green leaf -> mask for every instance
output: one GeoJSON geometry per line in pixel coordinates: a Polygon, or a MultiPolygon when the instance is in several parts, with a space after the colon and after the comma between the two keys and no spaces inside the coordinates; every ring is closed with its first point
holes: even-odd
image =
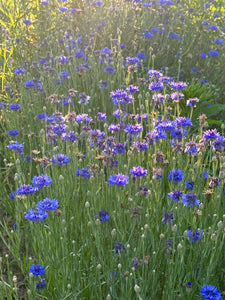
{"type": "Polygon", "coordinates": [[[207,106],[206,108],[206,106],[200,109],[200,112],[206,114],[208,116],[212,116],[217,114],[224,110],[225,110],[225,105],[223,104],[214,104],[210,106],[207,106]]]}

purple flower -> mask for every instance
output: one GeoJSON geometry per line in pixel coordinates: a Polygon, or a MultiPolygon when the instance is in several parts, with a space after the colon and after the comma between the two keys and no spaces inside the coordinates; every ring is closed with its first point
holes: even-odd
{"type": "Polygon", "coordinates": [[[196,107],[196,103],[200,101],[199,100],[198,98],[189,98],[187,101],[187,106],[194,107],[196,107]]]}
{"type": "Polygon", "coordinates": [[[175,170],[170,170],[170,172],[168,176],[168,179],[171,181],[175,182],[175,181],[177,182],[181,182],[183,178],[184,174],[181,169],[180,171],[179,169],[177,170],[173,169],[175,170]]]}
{"type": "Polygon", "coordinates": [[[42,221],[47,218],[48,214],[44,211],[42,211],[36,210],[36,211],[32,209],[29,209],[27,214],[25,215],[25,219],[27,219],[31,221],[38,222],[38,221],[42,221]]]}
{"type": "Polygon", "coordinates": [[[39,189],[44,187],[45,186],[49,186],[50,184],[51,182],[52,184],[52,179],[46,175],[44,174],[40,176],[34,176],[32,182],[34,187],[39,189]]]}
{"type": "Polygon", "coordinates": [[[195,242],[199,240],[201,240],[201,236],[205,234],[204,233],[203,231],[200,231],[196,229],[197,230],[191,231],[193,230],[187,230],[187,235],[189,239],[189,241],[195,242]]]}
{"type": "Polygon", "coordinates": [[[58,200],[54,199],[46,198],[42,201],[39,201],[37,204],[38,210],[41,211],[48,211],[52,210],[55,211],[59,206],[58,200]]]}
{"type": "Polygon", "coordinates": [[[26,69],[24,68],[16,68],[15,70],[15,74],[24,74],[26,71],[26,69]]]}
{"type": "Polygon", "coordinates": [[[173,89],[177,90],[181,90],[186,88],[187,86],[188,85],[184,82],[176,82],[178,83],[174,82],[171,82],[170,84],[173,89]]]}
{"type": "Polygon", "coordinates": [[[126,132],[130,134],[130,135],[137,134],[143,131],[143,129],[142,124],[136,124],[134,125],[130,124],[129,126],[128,124],[124,130],[126,132]]]}
{"type": "Polygon", "coordinates": [[[220,300],[222,298],[221,294],[217,289],[215,286],[209,285],[205,285],[200,291],[200,293],[203,298],[203,300],[220,300]]]}
{"type": "Polygon", "coordinates": [[[21,187],[17,188],[16,194],[17,193],[19,195],[26,195],[35,193],[37,190],[36,188],[31,185],[28,184],[28,185],[23,184],[21,187]]]}
{"type": "Polygon", "coordinates": [[[122,143],[118,143],[113,146],[112,152],[114,155],[119,154],[125,153],[126,151],[126,142],[122,143]]]}
{"type": "Polygon", "coordinates": [[[65,154],[56,154],[58,155],[53,155],[51,161],[52,162],[55,164],[58,163],[59,166],[66,164],[68,164],[70,161],[69,157],[65,154]]]}
{"type": "Polygon", "coordinates": [[[99,217],[101,221],[101,223],[104,223],[109,220],[109,215],[107,211],[103,210],[101,211],[99,211],[99,217]]]}
{"type": "Polygon", "coordinates": [[[15,130],[8,131],[8,134],[11,136],[15,136],[19,134],[19,133],[18,129],[13,129],[15,130]]]}
{"type": "Polygon", "coordinates": [[[9,105],[9,108],[12,110],[19,110],[21,108],[20,104],[16,103],[13,103],[9,105]]]}
{"type": "Polygon", "coordinates": [[[186,189],[193,190],[194,188],[194,181],[190,180],[191,181],[187,181],[185,182],[186,188],[186,189]]]}
{"type": "Polygon", "coordinates": [[[89,171],[89,168],[82,168],[80,171],[77,167],[76,172],[76,176],[79,177],[79,176],[84,177],[89,179],[91,175],[89,171]]]}
{"type": "Polygon", "coordinates": [[[46,286],[45,279],[40,279],[40,280],[36,282],[36,289],[39,289],[37,290],[42,289],[46,288],[46,286]]]}
{"type": "Polygon", "coordinates": [[[31,273],[36,276],[43,275],[45,274],[45,268],[44,264],[43,266],[39,264],[35,265],[34,263],[30,268],[30,273],[31,273]]]}
{"type": "Polygon", "coordinates": [[[192,125],[192,121],[191,119],[187,117],[188,118],[184,117],[177,117],[175,121],[176,126],[180,127],[178,126],[185,127],[190,126],[192,125]]]}
{"type": "Polygon", "coordinates": [[[110,65],[108,66],[105,68],[104,67],[104,72],[106,72],[110,74],[115,73],[115,69],[110,65]]]}
{"type": "Polygon", "coordinates": [[[171,200],[176,202],[179,201],[183,193],[183,192],[179,190],[175,190],[172,192],[168,193],[168,197],[172,199],[171,200]]]}
{"type": "Polygon", "coordinates": [[[191,141],[187,143],[186,142],[185,147],[186,147],[184,151],[185,152],[186,152],[192,155],[196,155],[198,151],[197,145],[196,142],[192,141],[191,141]]]}
{"type": "Polygon", "coordinates": [[[119,253],[123,250],[125,250],[125,249],[124,245],[117,240],[115,244],[114,243],[115,254],[121,254],[119,253]]]}
{"type": "Polygon", "coordinates": [[[30,80],[25,82],[25,87],[27,88],[34,87],[35,88],[36,87],[33,80],[30,80]]]}
{"type": "Polygon", "coordinates": [[[171,94],[170,97],[171,99],[175,101],[175,100],[181,100],[184,96],[184,94],[180,93],[179,94],[176,92],[175,92],[171,94]],[[178,98],[179,95],[179,99],[178,98]]]}
{"type": "Polygon", "coordinates": [[[212,139],[217,138],[221,135],[215,130],[217,129],[211,129],[213,130],[208,130],[204,132],[203,137],[205,139],[212,139]]]}
{"type": "Polygon", "coordinates": [[[195,206],[197,206],[201,203],[200,202],[197,198],[196,194],[192,193],[188,193],[190,194],[183,194],[182,197],[182,204],[183,202],[184,206],[187,206],[192,207],[194,203],[195,206]]]}
{"type": "Polygon", "coordinates": [[[124,185],[129,183],[129,176],[121,174],[120,172],[119,174],[115,175],[110,175],[108,181],[109,185],[111,185],[124,186],[124,185]]]}
{"type": "Polygon", "coordinates": [[[169,225],[168,224],[173,222],[174,221],[173,214],[171,211],[166,211],[162,220],[162,221],[165,225],[169,225]]]}
{"type": "Polygon", "coordinates": [[[98,114],[97,114],[99,119],[101,120],[99,121],[105,121],[107,117],[105,113],[98,112],[98,114]]]}
{"type": "Polygon", "coordinates": [[[32,23],[30,19],[23,19],[23,23],[27,25],[30,25],[32,23]]]}
{"type": "Polygon", "coordinates": [[[153,82],[149,85],[149,89],[153,91],[161,90],[164,89],[164,86],[162,81],[156,81],[158,82],[153,82]]]}
{"type": "Polygon", "coordinates": [[[132,174],[134,179],[136,178],[134,177],[146,177],[147,173],[147,169],[141,168],[143,167],[137,166],[139,167],[134,167],[130,170],[130,174],[132,174]]]}
{"type": "Polygon", "coordinates": [[[210,50],[208,54],[209,56],[214,57],[218,57],[219,55],[219,51],[217,50],[210,50]]]}

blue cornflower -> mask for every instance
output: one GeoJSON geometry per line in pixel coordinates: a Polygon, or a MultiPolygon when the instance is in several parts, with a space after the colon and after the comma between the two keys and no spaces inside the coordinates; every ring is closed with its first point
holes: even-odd
{"type": "Polygon", "coordinates": [[[29,81],[25,81],[25,87],[27,88],[34,87],[35,88],[36,87],[33,80],[27,80],[29,81]]]}
{"type": "Polygon", "coordinates": [[[39,189],[44,187],[45,186],[49,186],[50,184],[51,182],[52,184],[52,179],[48,176],[44,174],[39,176],[34,176],[32,182],[34,187],[39,189]]]}
{"type": "Polygon", "coordinates": [[[110,74],[115,73],[115,69],[110,65],[108,66],[105,68],[104,67],[104,72],[106,72],[110,74]]]}
{"type": "Polygon", "coordinates": [[[111,124],[108,128],[109,131],[119,131],[121,127],[121,125],[117,123],[118,124],[111,124]]]}
{"type": "Polygon", "coordinates": [[[99,84],[97,85],[102,88],[107,88],[108,86],[108,84],[106,80],[101,80],[99,84]]]}
{"type": "Polygon", "coordinates": [[[15,70],[15,74],[24,74],[26,71],[26,69],[24,68],[19,67],[21,68],[16,68],[15,70]]]}
{"type": "Polygon", "coordinates": [[[224,40],[223,42],[223,39],[215,39],[214,42],[216,44],[223,44],[224,40]]]}
{"type": "Polygon", "coordinates": [[[59,166],[69,163],[70,161],[69,157],[65,154],[56,154],[58,155],[53,155],[51,161],[52,162],[55,164],[58,163],[59,166]]]}
{"type": "Polygon", "coordinates": [[[162,81],[158,81],[150,83],[149,88],[150,90],[155,91],[164,89],[164,86],[162,81]]]}
{"type": "Polygon", "coordinates": [[[173,247],[173,241],[170,239],[169,239],[165,241],[165,244],[167,253],[170,253],[172,251],[173,247]]]}
{"type": "Polygon", "coordinates": [[[134,93],[139,90],[138,86],[129,85],[129,87],[127,89],[128,92],[133,93],[134,93]]]}
{"type": "Polygon", "coordinates": [[[38,265],[33,264],[30,268],[30,273],[31,273],[36,276],[43,275],[45,274],[45,268],[44,264],[43,266],[40,264],[36,264],[38,265]]]}
{"type": "Polygon", "coordinates": [[[184,117],[177,117],[175,121],[176,126],[180,127],[178,126],[185,127],[190,126],[192,125],[192,121],[191,119],[187,117],[188,118],[184,117]]]}
{"type": "Polygon", "coordinates": [[[203,177],[206,181],[208,177],[208,173],[206,172],[201,172],[200,177],[202,178],[203,177]]]}
{"type": "Polygon", "coordinates": [[[169,225],[168,224],[173,222],[174,221],[173,214],[171,211],[166,211],[163,218],[162,217],[162,221],[165,225],[169,225]]]}
{"type": "Polygon", "coordinates": [[[109,215],[107,211],[103,210],[101,211],[99,211],[99,217],[101,221],[101,223],[104,223],[109,220],[109,215]]]}
{"type": "Polygon", "coordinates": [[[8,134],[11,136],[15,136],[19,134],[19,133],[18,129],[13,129],[15,130],[8,131],[8,134]]]}
{"type": "Polygon", "coordinates": [[[200,202],[197,198],[196,194],[192,193],[188,193],[190,194],[183,194],[182,197],[182,204],[183,202],[184,206],[187,206],[192,207],[194,203],[195,206],[197,206],[201,203],[200,202]]]}
{"type": "Polygon", "coordinates": [[[218,57],[219,55],[219,51],[217,50],[210,50],[208,54],[210,56],[214,57],[218,57]]]}
{"type": "Polygon", "coordinates": [[[59,203],[57,199],[54,199],[46,198],[42,201],[39,201],[37,204],[38,210],[41,211],[47,211],[54,210],[54,211],[59,207],[59,203]]]}
{"type": "Polygon", "coordinates": [[[148,148],[149,147],[147,142],[137,142],[139,141],[135,142],[135,146],[141,151],[147,150],[148,148]]]}
{"type": "Polygon", "coordinates": [[[135,181],[135,177],[146,177],[147,173],[147,169],[141,168],[143,167],[137,166],[139,167],[134,167],[130,170],[130,174],[134,175],[133,176],[133,178],[135,181]]]}
{"type": "Polygon", "coordinates": [[[79,102],[77,103],[82,104],[83,102],[86,106],[89,102],[90,98],[90,96],[87,96],[85,92],[81,92],[83,93],[79,94],[79,102]]]}
{"type": "Polygon", "coordinates": [[[42,221],[47,218],[48,214],[44,211],[42,211],[36,210],[36,211],[32,209],[29,209],[27,214],[25,215],[25,219],[27,219],[31,221],[38,222],[38,221],[42,221]]]}
{"type": "Polygon", "coordinates": [[[222,298],[221,294],[217,289],[215,286],[209,285],[205,285],[200,291],[200,293],[203,298],[203,300],[220,300],[222,298]]]}
{"type": "Polygon", "coordinates": [[[99,53],[108,54],[112,53],[112,50],[107,47],[103,48],[99,51],[101,52],[99,53]]]}
{"type": "Polygon", "coordinates": [[[194,188],[194,181],[190,180],[191,181],[187,181],[185,182],[186,188],[186,189],[193,190],[194,188]]]}
{"type": "Polygon", "coordinates": [[[89,171],[89,168],[82,168],[80,171],[77,167],[76,172],[76,176],[80,177],[78,176],[84,177],[89,179],[91,175],[89,171]]]}
{"type": "Polygon", "coordinates": [[[44,119],[45,119],[49,116],[47,114],[43,112],[44,113],[41,113],[37,115],[37,119],[41,120],[44,119]]]}
{"type": "Polygon", "coordinates": [[[139,258],[135,258],[131,261],[133,261],[133,266],[136,271],[140,266],[142,261],[140,258],[139,258]]]}
{"type": "Polygon", "coordinates": [[[159,130],[154,130],[152,131],[147,133],[145,139],[146,137],[146,139],[151,145],[160,140],[161,139],[165,139],[167,138],[167,134],[163,131],[159,130]]]}
{"type": "Polygon", "coordinates": [[[162,73],[157,70],[152,69],[151,68],[148,72],[150,78],[153,77],[161,78],[163,75],[162,73]]]}
{"type": "Polygon", "coordinates": [[[10,199],[13,199],[11,200],[15,199],[16,193],[17,192],[11,192],[9,195],[10,199]]]}
{"type": "Polygon", "coordinates": [[[217,129],[211,129],[213,130],[208,130],[203,133],[203,138],[206,139],[214,139],[219,138],[220,134],[215,130],[217,129]]]}
{"type": "Polygon", "coordinates": [[[135,64],[139,63],[139,59],[136,57],[126,57],[126,62],[130,64],[135,64]]]}
{"type": "Polygon", "coordinates": [[[184,151],[185,152],[186,152],[192,155],[196,155],[198,151],[197,145],[196,142],[192,141],[191,141],[187,143],[186,142],[185,147],[186,147],[184,151]]]}
{"type": "Polygon", "coordinates": [[[181,169],[180,171],[179,169],[177,170],[173,169],[175,170],[170,170],[170,172],[168,176],[168,179],[171,181],[175,182],[175,181],[177,182],[181,182],[183,178],[184,174],[181,169]]]}
{"type": "Polygon", "coordinates": [[[37,290],[42,289],[46,288],[46,286],[45,279],[40,279],[40,280],[36,282],[36,289],[39,289],[37,290]]]}
{"type": "Polygon", "coordinates": [[[215,30],[218,30],[218,27],[216,25],[210,24],[208,27],[209,29],[217,31],[215,30]]]}
{"type": "Polygon", "coordinates": [[[197,98],[189,98],[187,101],[187,106],[194,107],[196,107],[197,102],[199,102],[199,99],[197,98]]]}
{"type": "Polygon", "coordinates": [[[114,175],[110,175],[108,181],[109,185],[113,185],[124,186],[124,185],[129,183],[129,176],[125,175],[118,173],[120,174],[114,175]]]}
{"type": "Polygon", "coordinates": [[[185,130],[181,128],[175,128],[171,130],[171,135],[173,138],[182,139],[183,136],[184,138],[187,133],[187,130],[185,130]]]}
{"type": "Polygon", "coordinates": [[[115,254],[121,254],[119,253],[123,250],[125,250],[125,249],[124,245],[117,240],[115,244],[114,243],[115,254]]]}
{"type": "Polygon", "coordinates": [[[27,25],[30,25],[32,23],[30,19],[23,19],[23,23],[27,25]]]}
{"type": "Polygon", "coordinates": [[[176,202],[179,201],[183,193],[183,192],[179,190],[175,190],[172,192],[168,193],[168,197],[172,199],[171,200],[176,202]]]}
{"type": "Polygon", "coordinates": [[[184,82],[171,82],[170,85],[173,89],[177,90],[181,90],[186,88],[187,86],[188,85],[184,82]]]}
{"type": "Polygon", "coordinates": [[[122,143],[118,143],[113,146],[112,152],[114,155],[121,154],[126,152],[126,142],[122,143]]]}
{"type": "Polygon", "coordinates": [[[175,101],[177,100],[181,100],[184,96],[184,94],[175,92],[173,93],[171,93],[170,98],[175,101]]]}
{"type": "Polygon", "coordinates": [[[155,37],[154,36],[154,34],[153,34],[147,30],[145,30],[144,33],[144,37],[149,38],[155,37]]]}
{"type": "Polygon", "coordinates": [[[68,140],[72,142],[76,142],[74,141],[79,140],[78,136],[77,138],[74,132],[72,131],[71,131],[67,133],[63,133],[61,137],[62,137],[63,140],[68,140]]]}
{"type": "Polygon", "coordinates": [[[189,239],[189,241],[195,242],[199,240],[201,240],[201,236],[205,234],[204,233],[203,231],[200,231],[196,229],[197,230],[191,231],[193,230],[187,230],[187,235],[189,239]]]}
{"type": "Polygon", "coordinates": [[[61,12],[65,12],[69,9],[66,7],[59,7],[59,9],[61,12]]]}
{"type": "Polygon", "coordinates": [[[225,137],[221,136],[220,136],[214,140],[212,144],[212,147],[218,150],[220,150],[225,147],[225,137]]]}
{"type": "Polygon", "coordinates": [[[174,32],[170,34],[169,33],[169,38],[177,38],[178,36],[179,35],[175,32],[174,32]]]}
{"type": "Polygon", "coordinates": [[[16,103],[13,103],[9,105],[9,108],[12,110],[19,110],[21,108],[20,104],[16,103]]]}
{"type": "Polygon", "coordinates": [[[98,114],[97,115],[100,121],[105,121],[107,117],[105,113],[98,112],[98,114]]]}
{"type": "Polygon", "coordinates": [[[128,124],[124,130],[126,132],[130,134],[130,135],[135,134],[137,134],[143,131],[143,129],[142,124],[136,124],[134,125],[130,124],[129,126],[128,124]]]}
{"type": "Polygon", "coordinates": [[[35,193],[37,190],[36,188],[31,185],[27,184],[29,185],[22,184],[24,185],[20,185],[22,186],[18,188],[17,189],[16,193],[19,195],[26,195],[35,193]]]}
{"type": "Polygon", "coordinates": [[[61,134],[66,133],[66,125],[62,123],[58,124],[57,124],[50,129],[54,132],[54,133],[58,135],[63,135],[61,134]]]}

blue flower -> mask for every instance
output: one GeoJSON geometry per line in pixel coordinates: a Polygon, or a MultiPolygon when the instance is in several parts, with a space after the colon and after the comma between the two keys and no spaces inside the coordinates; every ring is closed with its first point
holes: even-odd
{"type": "Polygon", "coordinates": [[[156,81],[158,82],[153,82],[149,85],[149,89],[153,91],[161,90],[164,89],[164,86],[162,81],[156,81]]]}
{"type": "Polygon", "coordinates": [[[130,134],[130,135],[137,134],[143,131],[143,129],[142,124],[138,124],[134,125],[130,124],[129,126],[128,124],[124,130],[126,132],[130,134]]]}
{"type": "Polygon", "coordinates": [[[37,204],[37,206],[40,212],[41,211],[48,211],[52,210],[55,211],[59,206],[58,200],[56,199],[45,198],[43,201],[39,201],[37,204]]]}
{"type": "Polygon", "coordinates": [[[204,232],[202,231],[200,231],[196,229],[197,230],[191,231],[193,230],[187,230],[187,235],[189,239],[189,241],[195,242],[199,240],[201,240],[201,235],[204,235],[204,232]]]}
{"type": "Polygon", "coordinates": [[[147,169],[141,168],[143,167],[137,166],[139,167],[134,167],[130,170],[130,174],[132,174],[134,179],[136,178],[134,177],[146,177],[147,173],[147,169]]]}
{"type": "Polygon", "coordinates": [[[114,243],[115,254],[121,254],[119,253],[123,250],[125,250],[125,249],[124,245],[117,240],[115,244],[114,243]]]}
{"type": "Polygon", "coordinates": [[[40,279],[40,280],[36,282],[36,289],[39,289],[37,290],[42,289],[46,288],[46,286],[45,279],[40,279]]]}
{"type": "Polygon", "coordinates": [[[13,103],[9,105],[9,108],[12,110],[19,110],[21,108],[20,104],[16,103],[13,103]]]}
{"type": "Polygon", "coordinates": [[[15,136],[19,134],[19,133],[18,129],[13,129],[15,130],[8,131],[8,134],[11,136],[15,136]]]}
{"type": "Polygon", "coordinates": [[[78,176],[84,177],[89,179],[91,175],[89,171],[89,168],[82,168],[80,171],[77,167],[76,172],[76,176],[80,177],[78,176]]]}
{"type": "Polygon", "coordinates": [[[108,66],[105,68],[104,67],[104,72],[106,72],[110,74],[115,73],[115,69],[110,65],[108,66]]]}
{"type": "Polygon", "coordinates": [[[200,202],[197,198],[196,194],[192,193],[188,193],[190,194],[183,194],[182,197],[182,204],[183,202],[184,206],[187,206],[192,207],[193,205],[197,206],[201,203],[200,202]]]}
{"type": "Polygon", "coordinates": [[[107,117],[105,113],[98,112],[98,114],[97,115],[100,121],[105,121],[107,117]]]}
{"type": "Polygon", "coordinates": [[[168,224],[173,222],[174,221],[173,214],[171,211],[166,211],[163,217],[162,221],[165,225],[169,225],[168,224]]]}
{"type": "Polygon", "coordinates": [[[40,264],[36,264],[38,265],[33,264],[30,268],[30,273],[31,273],[36,276],[43,275],[45,274],[45,268],[44,264],[43,266],[40,264]]]}
{"type": "Polygon", "coordinates": [[[191,181],[187,181],[185,182],[186,188],[186,189],[193,190],[194,188],[194,181],[190,180],[191,181]]]}
{"type": "Polygon", "coordinates": [[[129,177],[126,175],[120,174],[120,173],[116,175],[110,175],[108,181],[109,185],[113,185],[124,186],[124,185],[129,183],[129,177]]]}
{"type": "Polygon", "coordinates": [[[216,44],[223,44],[224,40],[223,42],[223,39],[215,39],[214,42],[216,44]]]}
{"type": "Polygon", "coordinates": [[[20,185],[22,186],[18,188],[17,189],[16,193],[19,195],[26,195],[35,193],[37,190],[36,188],[31,185],[27,184],[29,185],[22,184],[24,185],[20,185]]]}
{"type": "Polygon", "coordinates": [[[40,176],[34,176],[32,182],[34,187],[39,189],[45,186],[49,186],[50,183],[52,183],[52,179],[51,178],[44,174],[40,176]]]}
{"type": "Polygon", "coordinates": [[[68,164],[70,161],[69,157],[65,154],[56,154],[58,155],[53,155],[51,161],[52,162],[55,164],[58,163],[59,166],[66,164],[68,164]]]}
{"type": "Polygon", "coordinates": [[[179,35],[175,32],[174,32],[170,34],[169,37],[170,38],[177,38],[178,36],[179,35]]]}
{"type": "Polygon", "coordinates": [[[101,221],[101,223],[104,223],[109,220],[109,215],[107,211],[103,210],[101,211],[99,211],[99,217],[101,221]]]}
{"type": "Polygon", "coordinates": [[[168,193],[168,197],[172,199],[171,200],[176,202],[179,201],[183,193],[183,192],[179,190],[175,190],[172,192],[168,193]]]}
{"type": "Polygon", "coordinates": [[[184,82],[171,82],[170,84],[173,89],[177,90],[181,90],[186,88],[187,86],[188,85],[184,82]]]}
{"type": "Polygon", "coordinates": [[[177,170],[173,169],[175,170],[170,170],[170,172],[168,176],[168,179],[171,181],[175,182],[175,181],[177,182],[181,182],[183,178],[184,174],[181,169],[180,171],[179,169],[177,170]]]}
{"type": "Polygon", "coordinates": [[[185,127],[190,126],[192,125],[192,121],[191,119],[187,117],[188,118],[184,117],[177,117],[175,121],[176,126],[180,127],[178,126],[185,127]]]}
{"type": "Polygon", "coordinates": [[[217,50],[210,50],[208,54],[209,56],[218,57],[219,55],[219,51],[217,50]]]}
{"type": "Polygon", "coordinates": [[[16,68],[15,70],[15,74],[24,74],[26,71],[26,69],[24,68],[16,68]]]}
{"type": "Polygon", "coordinates": [[[34,210],[33,209],[29,209],[27,214],[25,215],[25,219],[27,219],[31,221],[38,222],[38,221],[42,221],[47,218],[48,214],[44,211],[34,210]]]}
{"type": "Polygon", "coordinates": [[[221,294],[217,289],[215,286],[209,285],[205,285],[200,291],[200,293],[203,298],[203,300],[220,300],[222,298],[221,294]]]}
{"type": "Polygon", "coordinates": [[[30,25],[32,23],[30,19],[23,19],[23,23],[27,25],[30,25]]]}
{"type": "Polygon", "coordinates": [[[25,87],[27,88],[34,87],[35,88],[36,87],[33,80],[30,80],[25,82],[25,87]]]}

